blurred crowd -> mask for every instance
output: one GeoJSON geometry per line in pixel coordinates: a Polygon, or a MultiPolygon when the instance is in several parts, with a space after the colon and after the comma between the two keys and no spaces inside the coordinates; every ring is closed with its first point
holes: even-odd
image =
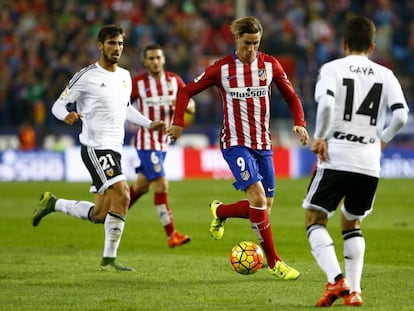
{"type": "MultiPolygon", "coordinates": [[[[96,45],[96,35],[101,26],[110,23],[122,24],[127,34],[121,65],[129,69],[132,75],[142,72],[141,51],[146,44],[157,42],[163,46],[167,60],[166,69],[179,73],[186,82],[199,75],[209,63],[234,49],[234,39],[229,29],[229,24],[236,16],[236,0],[210,0],[206,1],[186,0],[106,0],[100,1],[76,0],[1,0],[0,8],[0,131],[17,130],[31,125],[35,130],[39,141],[49,132],[56,132],[66,126],[51,115],[50,108],[73,74],[81,68],[97,60],[99,55],[96,45]]],[[[310,130],[313,126],[316,107],[313,98],[313,91],[319,67],[325,62],[342,55],[341,34],[346,20],[353,15],[362,15],[372,18],[377,26],[376,49],[372,59],[393,69],[400,80],[410,106],[413,111],[414,91],[414,0],[280,0],[246,0],[245,14],[258,16],[265,28],[260,50],[276,56],[281,61],[303,102],[310,130]]],[[[197,111],[194,126],[218,126],[222,117],[221,105],[214,90],[208,90],[197,96],[197,111]]],[[[272,117],[276,120],[290,120],[290,114],[276,89],[272,96],[272,117]]]]}

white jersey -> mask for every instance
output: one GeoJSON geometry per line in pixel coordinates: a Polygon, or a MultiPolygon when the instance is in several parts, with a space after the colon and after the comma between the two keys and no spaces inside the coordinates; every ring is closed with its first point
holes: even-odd
{"type": "Polygon", "coordinates": [[[391,70],[374,62],[363,56],[357,55],[350,55],[327,63],[321,67],[320,74],[315,90],[315,99],[318,103],[318,109],[315,138],[326,139],[328,144],[328,160],[317,164],[324,168],[354,172],[379,177],[380,172],[381,140],[389,142],[392,138],[402,127],[406,121],[408,109],[400,84],[391,70]],[[387,108],[394,113],[389,128],[385,129],[387,108]],[[330,104],[333,108],[330,113],[323,109],[330,104]]]}
{"type": "MultiPolygon", "coordinates": [[[[121,153],[125,134],[125,123],[128,105],[130,104],[131,85],[131,76],[128,70],[119,67],[113,72],[103,69],[97,62],[89,66],[82,69],[73,76],[65,90],[57,100],[54,105],[61,105],[66,106],[76,102],[76,111],[83,115],[82,119],[82,130],[79,136],[80,144],[97,149],[109,149],[121,153]]],[[[64,116],[58,116],[54,113],[60,120],[64,116]]]]}

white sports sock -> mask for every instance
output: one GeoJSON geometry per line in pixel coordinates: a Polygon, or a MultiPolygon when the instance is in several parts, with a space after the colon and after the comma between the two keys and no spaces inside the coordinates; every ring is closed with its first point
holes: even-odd
{"type": "Polygon", "coordinates": [[[117,250],[119,246],[121,239],[125,223],[125,219],[121,216],[109,211],[105,219],[104,226],[105,233],[105,237],[103,257],[116,258],[117,254],[117,250]]]}
{"type": "Polygon", "coordinates": [[[351,232],[355,235],[351,237],[347,237],[347,234],[344,234],[344,253],[345,271],[347,280],[350,286],[350,292],[356,292],[361,293],[361,280],[364,260],[365,246],[365,240],[362,235],[360,230],[351,232]]]}
{"type": "Polygon", "coordinates": [[[86,201],[80,201],[61,199],[59,198],[56,202],[55,206],[55,210],[81,219],[88,219],[88,214],[91,207],[94,206],[94,203],[86,201]]]}
{"type": "Polygon", "coordinates": [[[159,217],[160,221],[163,226],[165,226],[171,223],[172,223],[172,218],[171,213],[167,208],[166,204],[158,204],[160,205],[155,205],[157,213],[159,217]]]}
{"type": "Polygon", "coordinates": [[[335,282],[335,277],[342,273],[335,251],[334,244],[332,239],[327,230],[325,226],[321,225],[313,225],[308,228],[308,239],[311,247],[311,251],[316,261],[320,267],[325,273],[327,277],[328,282],[334,284],[335,282]]]}

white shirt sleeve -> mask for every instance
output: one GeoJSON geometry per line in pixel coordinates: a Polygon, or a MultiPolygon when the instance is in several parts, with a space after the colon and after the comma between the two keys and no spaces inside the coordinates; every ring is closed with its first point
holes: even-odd
{"type": "Polygon", "coordinates": [[[142,114],[136,109],[131,105],[128,105],[127,110],[126,117],[128,121],[140,126],[147,127],[145,128],[150,128],[151,122],[153,122],[142,114]]]}
{"type": "Polygon", "coordinates": [[[408,117],[408,110],[403,108],[399,108],[401,109],[394,109],[392,113],[392,117],[389,125],[382,131],[381,136],[381,140],[385,142],[386,143],[390,142],[395,135],[400,131],[407,121],[408,117]]]}
{"type": "Polygon", "coordinates": [[[57,99],[53,105],[51,110],[54,116],[58,119],[63,121],[68,114],[69,113],[66,107],[70,103],[75,103],[80,94],[78,91],[75,91],[67,87],[61,94],[59,98],[57,99]]]}
{"type": "Polygon", "coordinates": [[[334,108],[334,104],[335,100],[333,96],[326,94],[319,97],[318,107],[317,108],[316,123],[315,128],[314,139],[326,139],[328,133],[331,120],[334,108]]]}

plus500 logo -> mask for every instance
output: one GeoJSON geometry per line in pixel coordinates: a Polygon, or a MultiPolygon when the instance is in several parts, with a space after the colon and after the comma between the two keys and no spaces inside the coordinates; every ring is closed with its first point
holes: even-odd
{"type": "Polygon", "coordinates": [[[244,88],[231,88],[229,93],[232,98],[242,99],[246,98],[259,97],[263,97],[267,95],[268,93],[268,88],[264,86],[265,87],[260,87],[248,88],[250,87],[244,88]]]}
{"type": "Polygon", "coordinates": [[[375,142],[375,139],[373,138],[367,138],[363,136],[359,136],[354,134],[336,131],[335,133],[334,131],[333,137],[336,139],[342,140],[346,140],[351,142],[355,142],[363,144],[367,144],[371,143],[371,144],[375,142]]]}

